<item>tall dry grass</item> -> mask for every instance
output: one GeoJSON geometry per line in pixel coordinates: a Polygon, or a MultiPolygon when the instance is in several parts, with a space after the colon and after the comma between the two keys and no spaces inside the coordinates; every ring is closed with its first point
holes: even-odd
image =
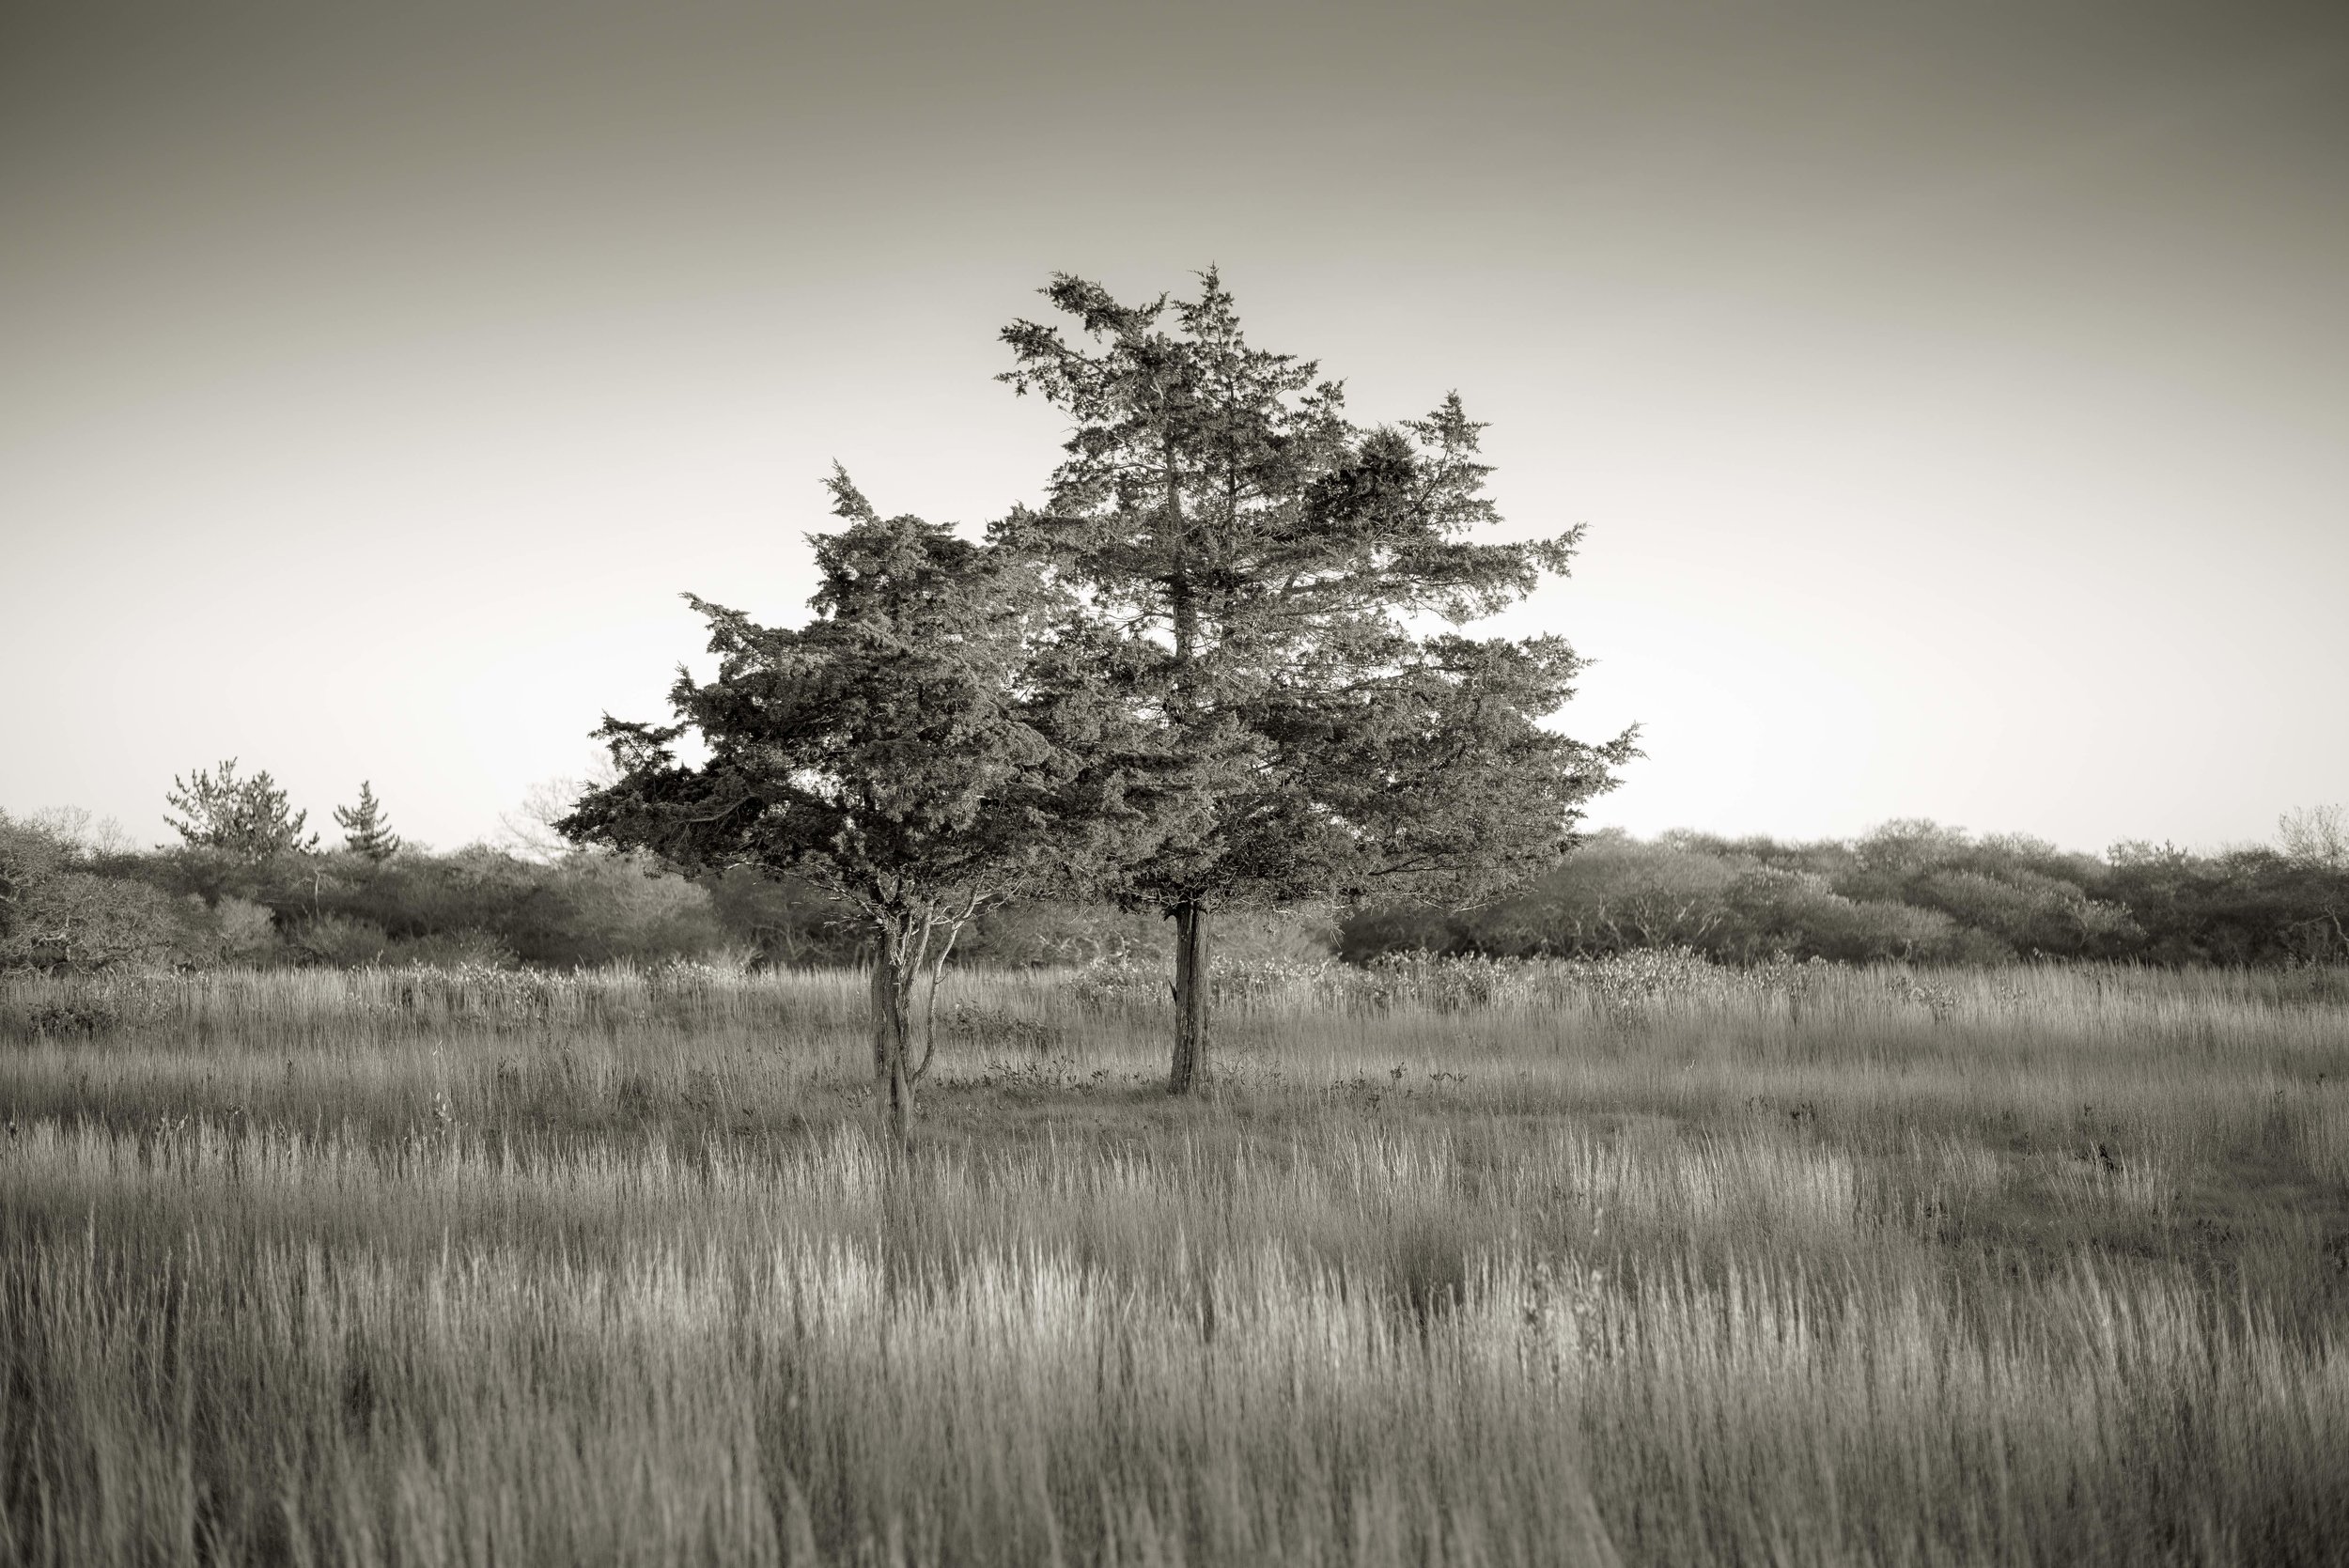
{"type": "Polygon", "coordinates": [[[1615,972],[1258,977],[1227,1006],[1221,1074],[1198,1104],[1165,1100],[1157,1000],[1065,975],[961,975],[941,1001],[941,1059],[909,1160],[873,1140],[854,976],[288,974],[7,984],[0,1005],[0,1561],[1580,1562],[2336,1562],[2349,1548],[2349,1010],[2310,979],[2043,970],[1938,977],[1846,970],[1742,977],[1667,964],[1615,972]]]}

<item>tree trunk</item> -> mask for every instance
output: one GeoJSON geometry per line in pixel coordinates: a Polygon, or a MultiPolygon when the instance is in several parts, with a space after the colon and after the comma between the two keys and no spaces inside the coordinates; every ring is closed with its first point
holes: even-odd
{"type": "Polygon", "coordinates": [[[1172,912],[1177,930],[1174,982],[1175,1034],[1168,1093],[1177,1095],[1190,1094],[1206,1076],[1209,1032],[1210,949],[1209,939],[1209,910],[1203,900],[1193,898],[1177,905],[1172,912]]]}
{"type": "Polygon", "coordinates": [[[871,1023],[877,1104],[881,1110],[888,1137],[899,1146],[910,1148],[913,1089],[910,1058],[912,1016],[911,994],[919,965],[918,957],[894,932],[879,942],[871,972],[871,1023]]]}
{"type": "MultiPolygon", "coordinates": [[[[1190,1094],[1206,1077],[1210,971],[1209,912],[1203,897],[1185,897],[1170,911],[1177,929],[1174,986],[1175,1035],[1168,1089],[1173,1095],[1190,1094]]],[[[1192,682],[1200,632],[1198,605],[1190,574],[1188,526],[1182,507],[1182,478],[1171,430],[1162,442],[1167,548],[1170,568],[1165,583],[1174,640],[1174,680],[1170,706],[1179,726],[1187,730],[1198,722],[1192,682]]]]}

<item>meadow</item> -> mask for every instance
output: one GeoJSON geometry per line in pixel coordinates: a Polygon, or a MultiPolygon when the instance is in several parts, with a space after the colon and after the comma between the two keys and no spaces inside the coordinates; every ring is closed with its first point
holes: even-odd
{"type": "Polygon", "coordinates": [[[2349,986],[2341,975],[2046,967],[1937,972],[1804,965],[1743,971],[1641,955],[1602,965],[1270,968],[1232,977],[1209,1092],[1166,1097],[1164,984],[1147,970],[951,975],[910,1157],[876,1136],[861,977],[847,972],[288,970],[0,983],[0,1562],[1140,1564],[2338,1563],[2349,1560],[2349,986]]]}

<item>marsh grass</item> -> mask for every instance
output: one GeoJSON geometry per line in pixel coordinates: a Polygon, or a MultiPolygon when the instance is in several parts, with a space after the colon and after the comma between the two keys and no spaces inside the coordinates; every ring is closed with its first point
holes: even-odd
{"type": "Polygon", "coordinates": [[[1219,1077],[1195,1104],[1162,1095],[1163,1004],[1042,973],[957,976],[941,1004],[941,1055],[910,1160],[872,1138],[860,982],[848,974],[308,972],[8,984],[0,993],[0,1561],[1151,1563],[2339,1562],[2349,1535],[2349,1006],[2309,979],[2051,969],[1930,977],[1842,970],[1738,976],[1668,962],[1620,974],[1272,975],[1228,999],[1219,1077]]]}

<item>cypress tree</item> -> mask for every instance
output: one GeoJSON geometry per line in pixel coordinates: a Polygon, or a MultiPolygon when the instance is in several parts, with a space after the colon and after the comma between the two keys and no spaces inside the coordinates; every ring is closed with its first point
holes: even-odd
{"type": "Polygon", "coordinates": [[[1079,333],[1020,319],[1002,333],[1017,362],[1000,380],[1050,402],[1073,426],[1043,507],[1017,512],[997,532],[1000,543],[1037,560],[1098,614],[1146,638],[1167,699],[1154,710],[1173,754],[1221,781],[1213,808],[1171,834],[1129,874],[1127,896],[1162,910],[1176,927],[1175,1026],[1169,1091],[1187,1094],[1206,1070],[1214,910],[1307,898],[1474,900],[1552,862],[1571,843],[1581,808],[1635,753],[1632,731],[1595,746],[1564,737],[1542,723],[1570,697],[1581,662],[1562,637],[1473,638],[1456,629],[1522,599],[1548,574],[1566,571],[1580,530],[1522,543],[1473,539],[1499,522],[1477,456],[1479,429],[1453,395],[1424,419],[1365,428],[1346,417],[1343,388],[1307,363],[1248,344],[1231,293],[1210,269],[1195,300],[1123,305],[1098,285],[1063,273],[1042,291],[1079,333]]]}

